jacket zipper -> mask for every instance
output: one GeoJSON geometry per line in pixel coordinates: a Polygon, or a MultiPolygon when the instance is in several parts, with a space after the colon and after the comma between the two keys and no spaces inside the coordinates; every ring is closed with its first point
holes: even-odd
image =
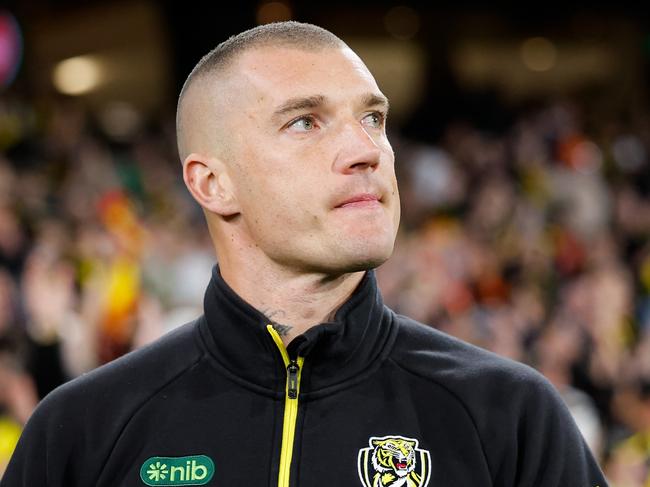
{"type": "Polygon", "coordinates": [[[290,358],[282,340],[272,325],[267,325],[267,330],[271,335],[282,356],[287,372],[287,379],[285,391],[285,402],[282,438],[279,473],[278,478],[278,487],[289,487],[290,473],[292,457],[294,446],[295,432],[298,410],[298,402],[301,374],[304,357],[290,358]]]}

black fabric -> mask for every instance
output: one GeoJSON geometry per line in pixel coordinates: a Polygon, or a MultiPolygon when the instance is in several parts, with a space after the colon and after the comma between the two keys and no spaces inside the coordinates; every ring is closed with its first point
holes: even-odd
{"type": "MultiPolygon", "coordinates": [[[[370,460],[373,438],[413,442],[417,463],[414,472],[426,465],[429,478],[409,477],[406,487],[533,486],[554,487],[607,485],[562,401],[549,383],[534,370],[477,348],[394,313],[383,305],[373,272],[368,272],[347,302],[338,311],[333,321],[315,326],[289,344],[289,354],[304,356],[290,478],[291,487],[363,486],[364,468],[380,481],[370,460]]],[[[58,388],[41,403],[29,422],[0,487],[87,487],[142,486],[140,467],[151,457],[209,456],[215,463],[215,475],[208,485],[277,486],[285,402],[286,371],[280,353],[266,329],[266,318],[233,292],[215,269],[205,297],[205,315],[147,346],[58,388]]]]}
{"type": "MultiPolygon", "coordinates": [[[[374,365],[382,352],[386,349],[386,341],[394,338],[391,315],[385,307],[376,283],[374,271],[366,273],[351,297],[339,308],[332,322],[322,323],[311,328],[288,345],[289,354],[307,357],[301,391],[306,394],[342,384],[360,374],[367,368],[374,365]]],[[[223,279],[216,265],[204,299],[205,317],[201,329],[209,341],[215,359],[233,374],[283,398],[285,373],[282,359],[267,330],[268,321],[265,316],[237,295],[223,279]]]]}

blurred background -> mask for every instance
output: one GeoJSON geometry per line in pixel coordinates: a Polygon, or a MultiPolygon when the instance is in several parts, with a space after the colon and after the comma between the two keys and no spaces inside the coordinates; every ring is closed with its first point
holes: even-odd
{"type": "Polygon", "coordinates": [[[360,2],[238,1],[236,8],[185,1],[32,0],[0,6],[0,473],[7,462],[23,426],[39,399],[59,384],[146,343],[202,313],[202,297],[215,259],[200,210],[183,186],[175,140],[174,118],[177,95],[187,75],[200,57],[229,36],[258,24],[290,19],[316,23],[336,33],[363,57],[391,102],[390,137],[396,152],[404,216],[394,256],[376,272],[387,304],[395,310],[499,354],[530,364],[542,372],[559,390],[614,487],[649,487],[650,475],[650,13],[642,7],[616,2],[593,2],[486,9],[482,2],[424,3],[360,2]]]}

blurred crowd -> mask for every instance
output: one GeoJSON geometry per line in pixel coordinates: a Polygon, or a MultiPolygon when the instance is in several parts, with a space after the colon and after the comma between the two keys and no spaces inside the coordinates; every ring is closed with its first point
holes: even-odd
{"type": "Polygon", "coordinates": [[[393,309],[487,349],[535,367],[553,383],[564,398],[587,441],[615,487],[650,487],[650,160],[650,116],[624,117],[586,121],[578,104],[560,100],[521,112],[510,128],[497,136],[464,123],[451,123],[436,146],[404,142],[399,147],[404,232],[400,235],[394,256],[378,270],[385,299],[393,309]]]}
{"type": "MultiPolygon", "coordinates": [[[[417,142],[393,133],[404,214],[394,256],[376,272],[387,304],[395,310],[482,347],[537,368],[558,388],[614,487],[649,487],[650,477],[650,117],[614,117],[587,123],[577,104],[559,100],[522,111],[507,130],[492,134],[465,122],[451,122],[440,140],[417,142]]],[[[172,117],[161,116],[155,124],[131,124],[129,132],[113,133],[70,99],[39,105],[11,98],[0,101],[0,417],[0,472],[8,459],[23,426],[39,399],[59,384],[146,343],[201,313],[203,295],[215,258],[199,207],[191,199],[181,179],[172,117]]]]}

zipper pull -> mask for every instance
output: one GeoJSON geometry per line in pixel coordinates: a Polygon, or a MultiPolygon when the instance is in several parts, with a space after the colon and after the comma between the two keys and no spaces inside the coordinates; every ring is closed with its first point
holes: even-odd
{"type": "Polygon", "coordinates": [[[299,366],[296,360],[291,360],[287,367],[288,385],[288,395],[290,399],[296,399],[298,394],[298,380],[299,366]]]}

